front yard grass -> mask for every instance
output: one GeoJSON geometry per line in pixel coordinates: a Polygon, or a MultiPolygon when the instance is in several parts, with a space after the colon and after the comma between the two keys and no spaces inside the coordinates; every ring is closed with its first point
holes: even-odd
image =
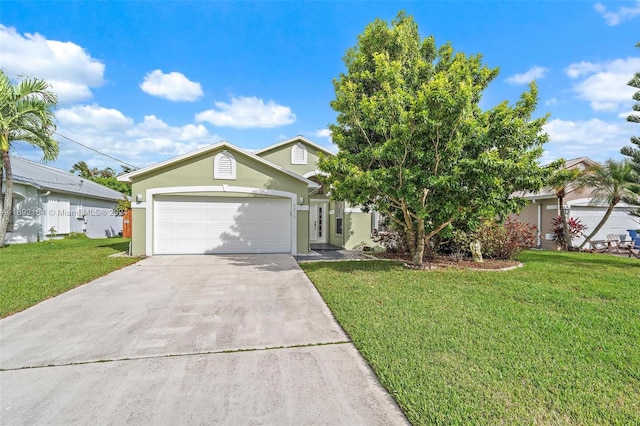
{"type": "Polygon", "coordinates": [[[640,261],[607,255],[528,251],[519,258],[526,266],[516,270],[499,272],[449,270],[419,271],[409,270],[394,262],[376,261],[301,264],[342,326],[413,424],[640,424],[640,261]]]}
{"type": "Polygon", "coordinates": [[[37,243],[10,245],[0,250],[0,317],[4,317],[27,308],[47,299],[125,266],[136,262],[140,259],[125,257],[108,257],[109,255],[127,250],[130,240],[120,238],[98,239],[79,238],[48,241],[37,243]]]}

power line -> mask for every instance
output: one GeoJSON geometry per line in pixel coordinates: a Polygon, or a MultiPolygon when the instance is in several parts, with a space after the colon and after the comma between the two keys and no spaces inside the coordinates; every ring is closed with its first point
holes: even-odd
{"type": "Polygon", "coordinates": [[[95,149],[74,140],[57,132],[53,132],[57,135],[69,141],[79,145],[85,148],[116,161],[119,163],[132,167],[134,169],[140,168],[124,161],[99,151],[95,149]]]}

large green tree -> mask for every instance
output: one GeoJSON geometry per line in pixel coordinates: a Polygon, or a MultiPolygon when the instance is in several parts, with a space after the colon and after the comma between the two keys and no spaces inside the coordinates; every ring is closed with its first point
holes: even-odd
{"type": "Polygon", "coordinates": [[[604,215],[600,221],[578,248],[581,249],[595,236],[606,223],[616,206],[624,199],[631,195],[631,182],[638,182],[638,175],[634,170],[629,161],[618,161],[609,159],[602,165],[598,165],[588,168],[583,175],[578,178],[577,182],[580,187],[584,188],[588,188],[592,189],[591,198],[593,204],[607,203],[607,209],[604,215]]]}
{"type": "Polygon", "coordinates": [[[422,39],[413,18],[401,12],[391,24],[379,19],[368,25],[355,46],[348,50],[344,58],[346,69],[334,82],[336,96],[331,105],[337,113],[337,123],[330,126],[333,139],[339,149],[336,156],[322,158],[319,168],[329,174],[324,183],[331,185],[332,198],[375,209],[387,215],[405,236],[416,266],[422,266],[425,244],[454,221],[473,222],[488,216],[503,216],[521,206],[523,201],[511,196],[515,191],[540,189],[551,170],[538,165],[547,136],[541,129],[547,118],[531,119],[537,103],[537,89],[533,83],[513,107],[506,101],[485,112],[479,106],[483,91],[498,74],[498,70],[485,66],[480,55],[469,56],[455,52],[449,44],[437,47],[433,37],[422,39]]]}
{"type": "MultiPolygon", "coordinates": [[[[632,136],[630,139],[632,146],[626,146],[621,149],[621,153],[626,156],[630,157],[633,167],[637,173],[637,176],[640,176],[640,136],[632,136]]],[[[639,90],[634,93],[633,98],[636,102],[633,106],[634,113],[630,114],[627,118],[627,121],[634,123],[640,123],[640,71],[638,71],[627,84],[630,86],[639,89],[639,90]]],[[[632,194],[625,197],[624,200],[627,203],[638,207],[629,212],[634,216],[640,217],[640,181],[631,182],[630,191],[631,189],[632,194]]],[[[640,48],[640,42],[635,46],[640,48]]]]}
{"type": "Polygon", "coordinates": [[[54,160],[58,154],[58,143],[53,137],[56,128],[53,110],[57,103],[57,97],[46,81],[32,78],[23,78],[17,84],[13,84],[4,71],[0,70],[0,155],[2,159],[1,174],[5,185],[4,198],[0,197],[0,247],[4,247],[4,241],[13,205],[13,179],[9,152],[13,143],[20,141],[28,143],[42,150],[44,160],[54,160]]]}

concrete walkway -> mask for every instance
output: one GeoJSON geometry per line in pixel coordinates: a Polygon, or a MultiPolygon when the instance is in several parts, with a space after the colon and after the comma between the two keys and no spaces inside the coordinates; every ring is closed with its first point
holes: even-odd
{"type": "Polygon", "coordinates": [[[383,425],[406,424],[406,419],[332,317],[322,299],[290,255],[259,255],[255,256],[161,256],[149,258],[0,321],[0,423],[4,425],[23,424],[306,424],[383,425]]]}

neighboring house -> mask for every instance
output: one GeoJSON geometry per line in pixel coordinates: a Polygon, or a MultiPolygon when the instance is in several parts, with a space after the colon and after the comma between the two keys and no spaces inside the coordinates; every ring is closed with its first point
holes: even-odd
{"type": "Polygon", "coordinates": [[[235,253],[306,253],[317,244],[327,244],[348,249],[364,245],[374,246],[371,236],[377,216],[330,200],[317,178],[317,163],[320,155],[332,155],[332,153],[302,136],[298,136],[253,153],[226,142],[221,142],[175,158],[122,175],[118,179],[132,184],[133,233],[132,238],[132,255],[235,253]]]}
{"type": "MultiPolygon", "coordinates": [[[[55,168],[16,157],[11,157],[11,161],[14,184],[13,189],[13,207],[5,243],[23,243],[41,241],[57,236],[62,236],[72,232],[85,233],[92,238],[102,238],[118,235],[122,230],[122,218],[115,215],[116,201],[123,198],[123,194],[88,180],[55,168]]],[[[3,181],[3,192],[5,186],[3,181]]]]}
{"type": "MultiPolygon", "coordinates": [[[[521,194],[528,202],[519,214],[518,219],[532,225],[536,225],[539,231],[538,247],[545,249],[556,249],[556,245],[553,239],[553,221],[559,214],[559,203],[556,193],[553,188],[544,188],[540,192],[521,194]]],[[[567,217],[578,219],[587,226],[586,236],[594,229],[603,217],[608,207],[606,204],[593,205],[590,195],[592,189],[586,188],[581,191],[577,190],[575,185],[568,185],[564,201],[567,217]]],[[[636,229],[640,226],[628,213],[628,206],[621,202],[615,208],[608,220],[600,231],[591,240],[605,240],[608,234],[625,235],[628,229],[636,229]]],[[[565,161],[565,169],[577,168],[583,170],[597,163],[585,157],[565,161]]],[[[584,237],[573,239],[573,245],[577,246],[584,241],[584,237]]],[[[627,235],[627,239],[631,238],[627,235]]]]}

